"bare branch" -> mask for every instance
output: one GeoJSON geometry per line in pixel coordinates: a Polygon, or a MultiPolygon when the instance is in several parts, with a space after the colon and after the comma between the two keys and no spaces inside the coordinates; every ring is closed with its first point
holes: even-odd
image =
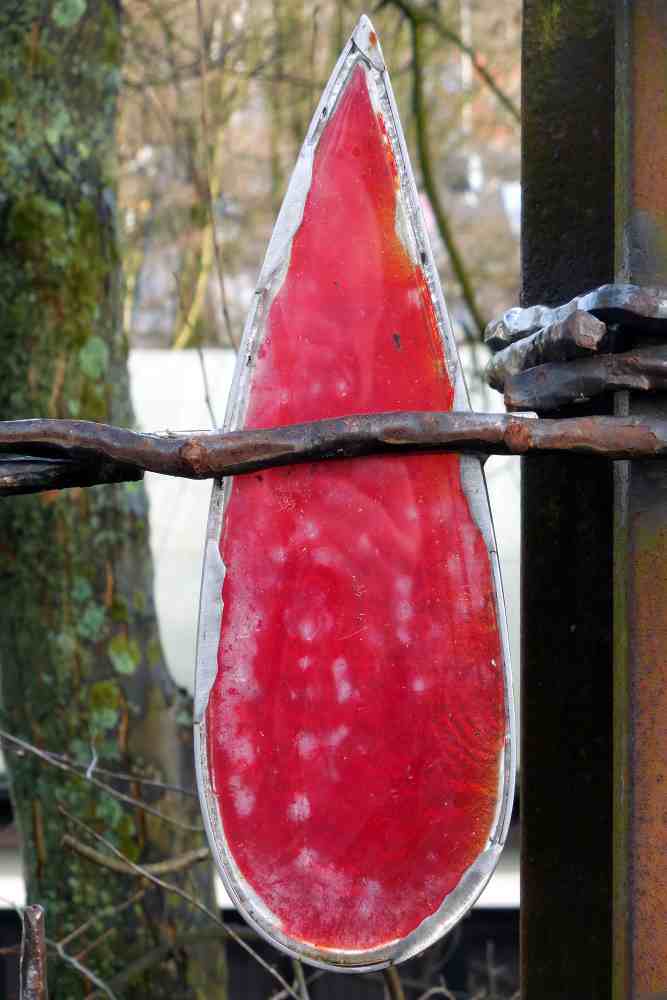
{"type": "Polygon", "coordinates": [[[130,860],[108,840],[77,817],[70,813],[61,805],[58,811],[65,817],[99,843],[103,844],[116,858],[123,862],[139,876],[147,879],[167,892],[174,893],[204,914],[215,924],[224,929],[225,933],[256,960],[267,972],[273,976],[294,1000],[300,1000],[298,995],[274,967],[267,962],[238,934],[221,920],[219,916],[177,884],[165,881],[151,872],[145,867],[130,860]]]}
{"type": "Polygon", "coordinates": [[[404,991],[398,971],[393,966],[383,970],[383,976],[390,1000],[406,1000],[404,991]]]}
{"type": "Polygon", "coordinates": [[[90,928],[104,919],[118,915],[141,900],[145,894],[146,889],[140,889],[128,899],[119,904],[107,907],[92,916],[86,921],[67,935],[59,940],[60,945],[64,947],[69,944],[73,940],[83,934],[90,928]]]}
{"type": "Polygon", "coordinates": [[[383,0],[379,7],[391,6],[398,8],[411,23],[418,26],[425,25],[430,26],[444,39],[454,45],[469,58],[476,72],[518,125],[521,121],[521,116],[518,108],[497,82],[492,74],[487,68],[484,58],[473,48],[464,41],[447,23],[437,9],[430,7],[418,7],[410,0],[383,0]]]}
{"type": "Polygon", "coordinates": [[[218,421],[214,410],[204,354],[201,345],[197,345],[197,351],[200,367],[204,389],[205,402],[211,421],[211,426],[215,429],[218,425],[218,421]]]}
{"type": "MultiPolygon", "coordinates": [[[[181,872],[199,863],[210,860],[211,856],[209,848],[201,848],[188,851],[181,855],[159,862],[143,865],[143,870],[157,876],[181,872]]],[[[69,834],[65,834],[62,839],[61,844],[72,849],[81,856],[103,867],[123,875],[138,875],[126,862],[111,858],[81,843],[69,834]]]]}
{"type": "Polygon", "coordinates": [[[57,953],[61,960],[75,969],[81,975],[92,983],[100,991],[111,1000],[118,1000],[117,996],[105,982],[77,959],[65,951],[61,944],[47,938],[46,943],[49,948],[57,953]]]}
{"type": "Polygon", "coordinates": [[[101,933],[98,937],[88,944],[79,952],[75,956],[77,960],[81,962],[85,958],[102,944],[118,933],[119,928],[117,927],[111,926],[101,933]]]}
{"type": "Polygon", "coordinates": [[[416,131],[418,159],[424,188],[430,203],[440,236],[446,248],[454,274],[459,284],[463,298],[481,339],[484,335],[486,324],[478,305],[472,282],[455,239],[451,225],[440,196],[432,165],[432,157],[429,140],[423,78],[424,64],[422,45],[422,23],[419,18],[411,17],[410,24],[412,43],[412,100],[416,131]]]}
{"type": "MultiPolygon", "coordinates": [[[[94,773],[119,781],[154,788],[168,792],[172,792],[192,798],[197,798],[197,792],[193,789],[184,787],[174,783],[165,782],[137,774],[112,770],[97,766],[94,769],[94,773]]],[[[52,756],[67,763],[83,772],[83,766],[75,763],[65,755],[51,752],[52,756]]]]}
{"type": "Polygon", "coordinates": [[[120,801],[135,808],[140,809],[180,829],[192,832],[203,833],[203,828],[198,825],[185,823],[170,816],[143,801],[128,795],[101,781],[78,770],[70,764],[51,753],[5,731],[0,728],[0,740],[5,741],[24,752],[31,753],[52,766],[83,780],[120,801]]]}
{"type": "MultiPolygon", "coordinates": [[[[664,420],[612,417],[540,420],[510,415],[448,412],[405,412],[350,416],[268,429],[229,432],[201,431],[172,434],[144,434],[108,425],[82,421],[50,420],[25,420],[0,423],[0,452],[27,452],[65,457],[72,454],[98,464],[106,460],[128,464],[134,474],[139,469],[180,477],[201,479],[253,473],[268,468],[315,461],[351,458],[374,454],[399,454],[423,452],[459,452],[512,455],[572,451],[610,459],[652,458],[667,455],[667,424],[664,420]]],[[[658,378],[665,361],[651,365],[651,373],[658,378]]],[[[122,797],[120,792],[103,785],[112,794],[122,797]]],[[[64,765],[49,754],[49,762],[64,765]]]]}
{"type": "Polygon", "coordinates": [[[298,985],[302,1000],[310,1000],[310,995],[302,963],[297,959],[292,959],[295,976],[295,980],[298,985]]]}
{"type": "MultiPolygon", "coordinates": [[[[328,973],[321,971],[316,971],[310,974],[306,981],[306,988],[316,982],[328,973]]],[[[289,995],[283,990],[271,995],[270,1000],[284,1000],[289,995]]]]}
{"type": "Polygon", "coordinates": [[[431,987],[421,994],[416,1000],[431,1000],[432,997],[439,996],[446,998],[446,1000],[456,1000],[455,995],[443,984],[443,985],[431,987]]]}
{"type": "Polygon", "coordinates": [[[202,142],[204,147],[206,168],[205,173],[205,183],[210,217],[211,237],[221,298],[222,308],[227,335],[234,350],[238,349],[238,345],[231,322],[227,298],[222,253],[217,232],[216,215],[213,187],[217,180],[214,176],[214,166],[209,147],[209,136],[207,84],[207,61],[202,4],[202,0],[196,0],[197,18],[199,42],[201,102],[200,112],[201,116],[202,142]]]}
{"type": "MultiPolygon", "coordinates": [[[[178,784],[166,782],[138,773],[133,773],[111,770],[95,764],[94,768],[81,764],[64,754],[50,750],[46,752],[50,757],[67,765],[82,775],[89,777],[95,774],[119,781],[158,789],[163,791],[172,792],[192,798],[197,798],[197,791],[192,788],[186,788],[178,784]]],[[[2,733],[0,729],[0,739],[2,739],[2,733]]]]}

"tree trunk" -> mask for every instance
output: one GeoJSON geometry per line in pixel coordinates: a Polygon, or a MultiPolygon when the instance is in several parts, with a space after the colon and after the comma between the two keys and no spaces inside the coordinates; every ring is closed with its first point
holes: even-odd
{"type": "MultiPolygon", "coordinates": [[[[125,346],[121,328],[120,275],[114,214],[113,162],[115,113],[120,73],[120,3],[108,0],[15,0],[0,7],[0,419],[40,416],[77,417],[131,425],[125,346]]],[[[193,787],[190,701],[168,675],[161,649],[153,602],[146,497],[139,483],[0,500],[0,651],[3,728],[35,745],[65,754],[84,766],[97,756],[99,766],[193,787]]],[[[107,850],[60,812],[64,807],[137,862],[162,860],[203,845],[202,833],[180,829],[28,754],[19,756],[5,748],[13,801],[22,839],[28,899],[45,905],[48,938],[58,941],[95,914],[98,920],[66,948],[124,996],[217,998],[224,995],[224,957],[219,944],[178,945],[179,936],[210,926],[206,916],[180,899],[134,877],[114,874],[61,843],[65,832],[103,853],[107,850]],[[127,983],[127,971],[149,953],[163,956],[162,964],[137,973],[127,983]],[[143,896],[122,912],[109,912],[144,887],[143,896]],[[91,952],[87,946],[111,929],[91,952]]],[[[115,786],[186,824],[200,825],[197,800],[135,783],[115,786]]],[[[78,972],[57,958],[48,972],[51,996],[75,998],[91,990],[78,972]]],[[[202,865],[166,877],[213,907],[210,870],[202,865]]]]}

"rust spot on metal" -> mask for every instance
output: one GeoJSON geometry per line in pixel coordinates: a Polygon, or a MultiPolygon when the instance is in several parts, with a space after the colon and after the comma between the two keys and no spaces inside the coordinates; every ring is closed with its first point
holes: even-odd
{"type": "MultiPolygon", "coordinates": [[[[85,421],[35,420],[0,422],[0,487],[0,496],[113,482],[138,480],[145,471],[192,479],[215,478],[252,473],[261,469],[335,458],[349,458],[392,451],[477,452],[485,454],[515,454],[571,451],[611,459],[667,456],[667,419],[609,417],[548,420],[493,414],[407,411],[358,415],[272,428],[229,432],[198,432],[147,434],[85,421]],[[48,451],[49,459],[34,458],[48,451]]],[[[654,371],[664,367],[667,381],[667,360],[657,359],[654,371]]],[[[539,376],[548,379],[547,364],[539,376]]],[[[83,504],[86,491],[78,491],[83,504]]]]}
{"type": "Polygon", "coordinates": [[[504,438],[510,451],[515,454],[522,454],[529,450],[532,442],[532,436],[530,428],[527,421],[523,420],[509,419],[505,432],[504,438]]]}
{"type": "Polygon", "coordinates": [[[204,478],[207,474],[210,467],[209,462],[209,452],[201,440],[194,438],[190,438],[180,449],[179,454],[182,460],[189,469],[191,469],[195,477],[200,478],[204,478]]]}
{"type": "Polygon", "coordinates": [[[638,486],[629,514],[635,523],[635,558],[630,577],[629,609],[632,626],[629,638],[631,670],[630,693],[631,717],[631,763],[633,808],[632,827],[632,879],[634,903],[634,967],[637,985],[647,989],[664,987],[667,980],[667,687],[667,529],[664,525],[665,490],[659,486],[659,478],[665,476],[667,468],[662,464],[638,486]]]}

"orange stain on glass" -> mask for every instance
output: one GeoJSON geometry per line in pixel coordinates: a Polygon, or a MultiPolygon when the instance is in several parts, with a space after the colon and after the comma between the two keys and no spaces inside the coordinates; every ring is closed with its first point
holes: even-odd
{"type": "MultiPolygon", "coordinates": [[[[498,800],[499,764],[505,729],[503,667],[489,556],[462,489],[458,456],[416,455],[293,466],[234,480],[219,548],[227,568],[217,676],[206,711],[210,770],[230,852],[243,876],[291,937],[326,948],[369,949],[407,935],[439,907],[486,844],[498,800]]],[[[245,426],[268,427],[354,413],[407,409],[450,410],[454,398],[431,297],[422,269],[413,262],[396,232],[397,168],[383,128],[370,102],[364,69],[357,67],[319,141],[302,222],[294,238],[287,273],[270,309],[251,384],[245,426]]]]}

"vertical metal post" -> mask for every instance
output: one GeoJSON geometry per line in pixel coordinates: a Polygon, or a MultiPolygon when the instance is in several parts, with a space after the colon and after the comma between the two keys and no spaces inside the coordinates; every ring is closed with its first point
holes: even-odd
{"type": "MultiPolygon", "coordinates": [[[[611,873],[612,509],[613,481],[611,464],[574,456],[523,460],[522,472],[522,696],[521,801],[522,829],[521,926],[521,1000],[609,1000],[611,993],[611,873]]],[[[523,81],[523,170],[522,301],[525,306],[539,302],[554,304],[614,278],[613,168],[614,104],[614,10],[607,0],[524,0],[523,81]]]]}
{"type": "Polygon", "coordinates": [[[27,905],[24,909],[22,915],[22,935],[20,961],[20,1000],[48,1000],[47,979],[46,942],[45,936],[44,909],[39,905],[27,905]]]}
{"type": "MultiPolygon", "coordinates": [[[[651,1000],[667,996],[667,462],[649,462],[617,463],[615,497],[614,714],[615,745],[614,770],[614,1000],[651,1000]]],[[[661,0],[623,0],[617,4],[617,153],[616,158],[617,280],[667,287],[667,5],[661,0]]],[[[616,410],[620,414],[667,416],[667,396],[619,393],[616,410]]]]}

